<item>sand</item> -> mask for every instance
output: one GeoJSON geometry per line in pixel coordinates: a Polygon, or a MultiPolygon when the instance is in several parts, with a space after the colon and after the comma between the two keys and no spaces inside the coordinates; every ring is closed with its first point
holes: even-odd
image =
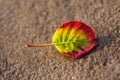
{"type": "Polygon", "coordinates": [[[120,80],[120,1],[118,0],[0,0],[0,80],[120,80]],[[67,58],[59,54],[55,47],[28,48],[27,49],[24,45],[27,43],[31,44],[38,43],[51,43],[53,35],[58,26],[62,24],[67,21],[71,21],[69,20],[79,20],[89,25],[94,31],[97,37],[97,39],[99,44],[100,45],[95,48],[87,55],[84,56],[79,59],[76,60],[67,58]]]}

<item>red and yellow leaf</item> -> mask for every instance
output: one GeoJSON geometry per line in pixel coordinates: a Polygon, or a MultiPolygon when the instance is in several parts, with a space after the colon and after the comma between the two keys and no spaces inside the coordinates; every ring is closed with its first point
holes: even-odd
{"type": "Polygon", "coordinates": [[[60,50],[60,53],[66,56],[73,58],[78,58],[85,54],[86,54],[94,48],[97,44],[96,37],[92,29],[87,25],[82,22],[78,21],[72,21],[65,23],[59,27],[58,28],[54,34],[53,39],[51,44],[41,44],[33,45],[27,44],[26,47],[36,47],[51,46],[55,46],[58,50],[59,52],[60,50]]]}
{"type": "Polygon", "coordinates": [[[79,21],[72,21],[65,23],[58,28],[54,34],[53,39],[53,43],[58,50],[59,51],[63,54],[69,57],[76,58],[78,58],[82,56],[82,55],[87,53],[93,48],[97,45],[96,38],[96,37],[92,29],[87,25],[79,21]]]}

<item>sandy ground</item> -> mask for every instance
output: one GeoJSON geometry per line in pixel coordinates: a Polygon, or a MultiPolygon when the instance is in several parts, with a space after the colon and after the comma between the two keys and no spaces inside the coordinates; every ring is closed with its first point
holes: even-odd
{"type": "Polygon", "coordinates": [[[120,0],[0,0],[0,80],[120,80],[120,0]],[[24,45],[27,43],[51,43],[51,40],[54,33],[58,26],[62,24],[67,21],[71,21],[69,20],[79,20],[91,26],[91,27],[95,32],[97,36],[97,39],[99,43],[99,46],[94,49],[87,55],[81,58],[76,60],[65,58],[66,57],[60,55],[58,51],[53,47],[30,48],[26,48],[24,45]]]}

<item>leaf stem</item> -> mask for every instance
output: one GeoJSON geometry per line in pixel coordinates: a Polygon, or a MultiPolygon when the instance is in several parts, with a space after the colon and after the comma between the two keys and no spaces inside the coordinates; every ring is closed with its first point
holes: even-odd
{"type": "Polygon", "coordinates": [[[52,46],[65,44],[73,43],[75,42],[59,42],[61,43],[57,43],[45,44],[25,44],[26,47],[39,47],[52,46]]]}
{"type": "Polygon", "coordinates": [[[25,44],[26,47],[41,47],[50,46],[54,46],[54,44],[25,44]]]}

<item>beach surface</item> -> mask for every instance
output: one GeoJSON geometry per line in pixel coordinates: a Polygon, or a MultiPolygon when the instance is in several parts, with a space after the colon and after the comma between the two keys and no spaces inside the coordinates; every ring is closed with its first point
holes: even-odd
{"type": "Polygon", "coordinates": [[[120,80],[120,1],[118,0],[0,0],[0,80],[120,80]],[[65,22],[70,21],[72,20],[78,20],[83,22],[90,26],[94,31],[96,35],[99,45],[93,49],[90,53],[78,59],[73,59],[67,58],[61,55],[54,46],[50,47],[28,48],[25,47],[25,44],[31,44],[50,43],[52,42],[52,38],[55,31],[58,27],[59,26],[63,24],[65,22]]]}

